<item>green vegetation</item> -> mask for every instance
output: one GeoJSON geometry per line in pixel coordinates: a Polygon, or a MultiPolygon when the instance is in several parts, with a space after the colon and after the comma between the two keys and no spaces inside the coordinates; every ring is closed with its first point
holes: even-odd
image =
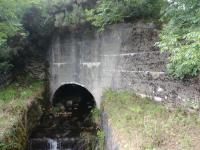
{"type": "Polygon", "coordinates": [[[64,27],[72,29],[76,29],[82,25],[86,22],[85,18],[85,14],[83,8],[79,6],[74,4],[73,6],[72,4],[72,11],[65,13],[67,12],[61,12],[55,15],[55,26],[58,27],[64,27]]]}
{"type": "Polygon", "coordinates": [[[20,146],[22,146],[26,144],[25,140],[26,136],[25,138],[26,131],[18,131],[18,129],[23,130],[27,130],[23,128],[24,123],[22,123],[23,119],[24,112],[26,112],[27,106],[30,101],[42,91],[42,82],[38,81],[30,80],[25,83],[23,82],[14,83],[6,88],[0,91],[0,149],[3,150],[17,149],[21,149],[20,146]],[[15,140],[17,140],[16,136],[19,136],[24,139],[20,139],[24,143],[18,143],[20,142],[15,140]]]}
{"type": "Polygon", "coordinates": [[[13,37],[14,38],[16,36],[21,39],[25,38],[27,36],[27,32],[24,29],[21,23],[22,18],[26,10],[27,9],[33,4],[36,2],[27,0],[8,0],[10,1],[5,0],[1,0],[0,3],[0,72],[5,72],[9,70],[9,69],[13,67],[13,64],[10,62],[13,56],[16,55],[17,55],[18,50],[17,48],[13,48],[11,42],[13,37]]]}
{"type": "MultiPolygon", "coordinates": [[[[92,120],[93,123],[95,123],[97,128],[99,128],[101,123],[101,110],[97,108],[95,108],[91,110],[92,120]]],[[[98,147],[99,150],[104,150],[105,148],[105,134],[103,130],[101,129],[100,128],[97,132],[98,147]]]]}
{"type": "Polygon", "coordinates": [[[126,20],[133,20],[145,18],[150,18],[152,19],[159,18],[161,9],[165,2],[162,0],[157,0],[151,1],[153,0],[120,0],[122,1],[116,0],[102,0],[99,5],[95,8],[90,10],[86,10],[86,14],[87,18],[88,21],[92,22],[92,24],[102,30],[106,27],[104,26],[115,23],[122,22],[126,20]]]}
{"type": "Polygon", "coordinates": [[[101,119],[101,114],[99,113],[101,113],[99,109],[97,108],[95,108],[91,110],[92,120],[95,124],[96,122],[96,125],[100,125],[101,119]]]}
{"type": "Polygon", "coordinates": [[[197,114],[188,113],[184,111],[180,108],[174,109],[166,108],[166,106],[157,103],[151,100],[146,98],[144,99],[128,92],[117,92],[109,90],[104,95],[105,102],[104,100],[103,106],[104,110],[108,113],[109,118],[109,122],[113,129],[113,134],[118,141],[117,141],[120,145],[120,149],[124,149],[128,150],[137,149],[153,150],[160,149],[168,149],[197,150],[199,149],[200,131],[200,120],[197,114]]]}
{"type": "Polygon", "coordinates": [[[86,19],[101,30],[104,30],[105,26],[111,24],[145,18],[157,19],[157,20],[161,17],[161,21],[164,27],[160,35],[161,40],[157,44],[161,49],[163,51],[167,51],[171,53],[170,61],[168,65],[168,72],[174,76],[182,79],[189,76],[196,76],[199,74],[200,66],[200,51],[199,53],[200,45],[199,43],[200,39],[200,32],[199,28],[200,18],[200,5],[198,0],[190,0],[192,1],[184,0],[175,0],[171,1],[159,0],[154,1],[150,0],[124,0],[120,1],[116,0],[102,0],[94,9],[86,10],[86,19]]]}
{"type": "Polygon", "coordinates": [[[0,0],[0,73],[9,71],[17,66],[16,62],[12,62],[20,59],[21,55],[27,56],[35,52],[44,54],[49,42],[51,38],[53,31],[57,28],[65,27],[66,28],[76,28],[84,22],[84,12],[82,7],[75,3],[71,0],[65,0],[61,1],[53,0],[52,1],[46,0],[0,0]]]}
{"type": "Polygon", "coordinates": [[[198,0],[175,0],[171,1],[163,0],[101,0],[95,7],[91,8],[91,6],[84,6],[77,1],[69,0],[64,0],[60,1],[54,0],[49,1],[49,0],[1,0],[0,3],[0,72],[7,72],[12,68],[17,67],[13,60],[17,60],[20,58],[20,54],[29,54],[30,49],[42,53],[47,49],[48,43],[55,29],[61,29],[76,30],[86,23],[90,23],[102,31],[107,25],[122,22],[128,22],[140,19],[151,19],[158,21],[160,17],[163,27],[160,36],[161,41],[156,44],[161,48],[162,51],[167,51],[171,54],[170,61],[168,65],[168,72],[174,76],[182,79],[186,77],[195,76],[199,75],[200,65],[200,58],[199,47],[200,33],[199,29],[200,17],[200,6],[198,0]]]}
{"type": "Polygon", "coordinates": [[[105,150],[105,135],[104,131],[100,130],[97,132],[97,136],[99,145],[99,150],[105,150]]]}
{"type": "Polygon", "coordinates": [[[174,0],[169,3],[165,10],[165,12],[162,17],[162,21],[166,23],[160,35],[161,40],[158,44],[162,51],[166,51],[170,52],[171,56],[170,58],[170,62],[168,66],[169,73],[170,73],[176,77],[181,78],[192,76],[198,76],[200,69],[200,30],[199,26],[200,22],[200,5],[199,0],[174,0]]]}

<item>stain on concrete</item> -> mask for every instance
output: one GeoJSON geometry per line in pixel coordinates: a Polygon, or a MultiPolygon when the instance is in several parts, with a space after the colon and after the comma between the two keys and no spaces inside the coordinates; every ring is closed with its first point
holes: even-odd
{"type": "Polygon", "coordinates": [[[198,101],[200,98],[200,83],[198,79],[195,79],[187,81],[179,81],[174,79],[166,74],[166,69],[165,67],[169,56],[166,52],[161,54],[159,50],[155,45],[158,40],[158,36],[159,30],[154,23],[146,23],[139,22],[131,24],[119,24],[108,27],[102,34],[95,31],[81,31],[77,33],[67,33],[63,37],[58,35],[54,37],[50,50],[49,58],[50,62],[51,91],[53,94],[60,85],[68,83],[76,83],[84,86],[94,95],[97,105],[100,106],[102,93],[106,88],[131,90],[141,95],[149,96],[158,101],[163,101],[178,105],[182,104],[186,99],[198,101]]]}

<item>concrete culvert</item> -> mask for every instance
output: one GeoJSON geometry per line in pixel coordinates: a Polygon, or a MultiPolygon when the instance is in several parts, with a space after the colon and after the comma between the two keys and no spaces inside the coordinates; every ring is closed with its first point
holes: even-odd
{"type": "Polygon", "coordinates": [[[72,115],[83,119],[85,119],[84,117],[88,116],[93,108],[97,107],[96,106],[95,100],[93,96],[85,87],[75,84],[65,84],[58,88],[54,94],[52,100],[53,106],[61,107],[60,108],[67,112],[72,112],[72,115]]]}
{"type": "Polygon", "coordinates": [[[68,149],[79,150],[92,149],[90,150],[96,149],[97,144],[97,140],[96,136],[97,132],[97,124],[94,123],[93,118],[92,111],[96,106],[95,100],[92,94],[85,88],[79,85],[75,84],[65,84],[58,88],[54,94],[52,101],[53,107],[49,107],[48,105],[43,114],[38,125],[34,130],[29,140],[29,150],[53,150],[68,149]]]}

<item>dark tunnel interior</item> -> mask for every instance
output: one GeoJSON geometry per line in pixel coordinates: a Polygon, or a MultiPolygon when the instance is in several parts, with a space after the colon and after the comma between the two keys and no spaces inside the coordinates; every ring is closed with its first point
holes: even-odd
{"type": "Polygon", "coordinates": [[[87,128],[92,127],[94,127],[94,124],[92,120],[92,115],[91,111],[96,107],[96,104],[93,95],[85,88],[81,86],[74,84],[65,84],[56,90],[52,100],[53,104],[53,106],[51,106],[51,109],[47,108],[44,113],[40,120],[40,125],[36,128],[37,132],[34,132],[33,137],[50,137],[54,138],[58,136],[58,137],[62,137],[79,136],[80,133],[87,128]]]}
{"type": "Polygon", "coordinates": [[[63,105],[66,112],[71,112],[73,117],[74,116],[75,116],[79,118],[79,120],[82,120],[86,118],[90,113],[92,109],[96,106],[94,98],[92,94],[85,88],[79,85],[75,84],[66,84],[57,89],[57,90],[54,95],[52,100],[54,108],[56,106],[63,105]]]}

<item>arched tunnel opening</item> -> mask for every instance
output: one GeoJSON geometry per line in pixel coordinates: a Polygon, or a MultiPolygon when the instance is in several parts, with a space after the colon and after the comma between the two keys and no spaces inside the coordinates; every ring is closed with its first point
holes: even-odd
{"type": "Polygon", "coordinates": [[[44,108],[44,111],[39,123],[32,133],[30,142],[29,143],[29,149],[34,150],[58,150],[65,149],[82,150],[89,149],[94,150],[97,144],[97,140],[96,136],[98,128],[98,124],[93,120],[95,120],[92,112],[96,109],[96,105],[95,100],[93,96],[87,89],[82,86],[75,84],[66,84],[59,87],[55,92],[52,99],[52,103],[50,107],[49,106],[44,108]]]}
{"type": "Polygon", "coordinates": [[[67,112],[71,113],[72,117],[75,117],[80,120],[78,121],[83,121],[87,118],[90,117],[91,110],[95,108],[96,106],[95,100],[92,94],[85,88],[79,85],[75,84],[67,84],[63,85],[59,88],[56,91],[54,95],[52,100],[53,106],[62,107],[67,112]]]}

